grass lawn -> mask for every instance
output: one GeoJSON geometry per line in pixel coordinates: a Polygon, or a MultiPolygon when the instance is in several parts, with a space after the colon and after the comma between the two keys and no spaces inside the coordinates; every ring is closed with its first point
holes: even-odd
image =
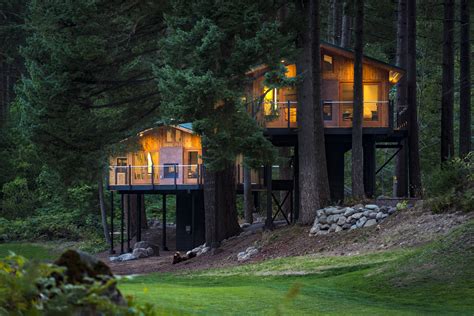
{"type": "Polygon", "coordinates": [[[401,251],[388,251],[357,256],[335,257],[314,257],[309,256],[278,259],[232,268],[174,275],[168,274],[153,274],[120,280],[120,287],[124,294],[134,296],[138,301],[152,303],[164,314],[191,314],[238,315],[245,314],[272,315],[276,314],[291,315],[317,314],[348,315],[474,315],[474,252],[472,245],[474,226],[472,222],[448,237],[420,249],[401,251]]]}
{"type": "Polygon", "coordinates": [[[57,258],[58,254],[51,248],[43,245],[28,243],[7,243],[5,244],[0,244],[0,258],[8,256],[11,251],[18,255],[22,256],[29,259],[44,260],[48,261],[57,258]]]}

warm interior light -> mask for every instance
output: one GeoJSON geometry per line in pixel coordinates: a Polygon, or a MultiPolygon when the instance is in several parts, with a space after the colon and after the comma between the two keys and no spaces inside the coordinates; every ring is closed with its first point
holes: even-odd
{"type": "Polygon", "coordinates": [[[292,78],[296,77],[296,65],[294,64],[290,64],[292,65],[287,65],[286,68],[286,77],[288,78],[292,78]]]}
{"type": "Polygon", "coordinates": [[[153,162],[152,157],[150,152],[148,152],[147,155],[147,170],[150,175],[152,172],[153,166],[153,162]]]}
{"type": "Polygon", "coordinates": [[[364,84],[363,87],[364,103],[363,110],[363,114],[364,120],[368,121],[377,120],[378,118],[377,99],[378,101],[378,85],[370,84],[364,84]]]}
{"type": "Polygon", "coordinates": [[[390,83],[395,84],[399,81],[401,77],[401,73],[394,71],[390,71],[389,74],[389,79],[390,83]]]}

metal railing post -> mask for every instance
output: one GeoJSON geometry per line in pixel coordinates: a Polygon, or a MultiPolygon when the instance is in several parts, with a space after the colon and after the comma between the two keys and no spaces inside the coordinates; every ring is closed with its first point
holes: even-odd
{"type": "Polygon", "coordinates": [[[290,112],[291,108],[291,103],[289,99],[287,102],[287,111],[288,109],[287,117],[288,125],[288,129],[290,129],[290,124],[291,126],[290,121],[291,116],[290,112]]]}
{"type": "Polygon", "coordinates": [[[131,177],[132,170],[131,165],[128,165],[128,175],[129,185],[130,189],[132,185],[132,175],[131,177]]]}
{"type": "Polygon", "coordinates": [[[152,164],[151,169],[151,180],[152,188],[154,191],[154,164],[152,164]]]}
{"type": "Polygon", "coordinates": [[[177,186],[177,164],[174,164],[174,183],[176,189],[177,186]]]}

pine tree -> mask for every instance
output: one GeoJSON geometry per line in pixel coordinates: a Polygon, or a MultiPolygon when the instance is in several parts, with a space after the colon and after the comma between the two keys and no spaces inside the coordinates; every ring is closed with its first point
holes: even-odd
{"type": "Polygon", "coordinates": [[[459,157],[465,157],[471,150],[471,79],[471,68],[470,19],[470,13],[469,0],[461,0],[460,11],[460,21],[461,25],[460,40],[460,111],[459,116],[460,120],[459,127],[459,157]]]}

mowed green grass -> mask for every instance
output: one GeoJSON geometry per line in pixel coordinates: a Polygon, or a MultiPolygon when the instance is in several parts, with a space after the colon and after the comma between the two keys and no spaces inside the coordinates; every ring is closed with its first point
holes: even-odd
{"type": "Polygon", "coordinates": [[[474,226],[472,222],[447,237],[423,248],[399,251],[390,251],[354,256],[317,257],[311,256],[276,259],[257,264],[243,265],[239,267],[173,275],[169,274],[152,274],[121,280],[119,286],[124,294],[133,296],[136,300],[154,304],[162,314],[253,315],[313,315],[317,314],[334,315],[474,315],[474,255],[473,244],[474,226]]]}
{"type": "Polygon", "coordinates": [[[8,256],[12,252],[16,254],[32,260],[49,261],[54,260],[59,254],[50,247],[44,245],[28,243],[6,243],[4,244],[0,244],[0,258],[8,256]]]}

